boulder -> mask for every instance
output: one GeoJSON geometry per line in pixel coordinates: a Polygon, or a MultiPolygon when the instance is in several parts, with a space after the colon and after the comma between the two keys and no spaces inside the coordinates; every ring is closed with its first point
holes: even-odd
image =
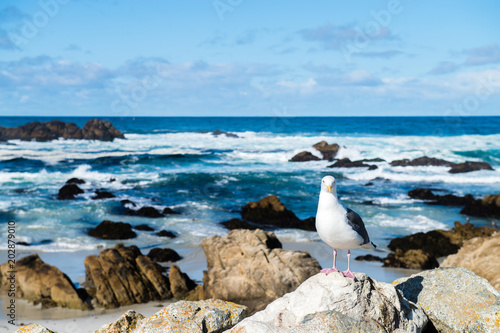
{"type": "Polygon", "coordinates": [[[85,180],[77,178],[72,178],[68,180],[67,179],[66,184],[84,184],[86,183],[85,180]]]}
{"type": "Polygon", "coordinates": [[[181,260],[180,256],[175,250],[167,248],[152,248],[147,255],[152,261],[157,262],[173,262],[181,260]]]}
{"type": "Polygon", "coordinates": [[[362,273],[354,273],[355,279],[345,278],[340,272],[327,274],[322,273],[314,275],[304,282],[294,291],[287,294],[268,305],[265,309],[245,319],[233,328],[231,332],[237,333],[292,332],[421,332],[427,323],[427,319],[423,311],[401,297],[391,284],[379,282],[362,273]]]}
{"type": "Polygon", "coordinates": [[[83,139],[92,140],[108,141],[112,141],[116,138],[125,139],[124,135],[113,126],[109,121],[105,121],[98,119],[90,119],[84,126],[82,130],[83,139]]]}
{"type": "Polygon", "coordinates": [[[407,159],[397,160],[395,160],[390,163],[391,166],[446,166],[450,167],[456,164],[442,159],[432,158],[425,156],[422,157],[411,160],[407,159]]]}
{"type": "Polygon", "coordinates": [[[95,192],[95,196],[91,197],[91,199],[96,200],[103,199],[113,198],[117,197],[113,194],[107,191],[100,190],[96,190],[95,192]]]}
{"type": "Polygon", "coordinates": [[[165,215],[180,214],[180,213],[168,207],[167,207],[163,209],[162,214],[165,215]]]}
{"type": "Polygon", "coordinates": [[[73,199],[77,196],[76,195],[84,193],[84,191],[75,184],[71,183],[73,184],[67,184],[65,185],[59,190],[58,195],[58,199],[61,200],[68,200],[73,199]]]}
{"type": "Polygon", "coordinates": [[[176,234],[170,231],[166,230],[162,230],[155,234],[158,235],[156,236],[163,237],[176,238],[177,236],[176,234]]]}
{"type": "Polygon", "coordinates": [[[170,267],[169,278],[170,284],[170,288],[174,298],[179,299],[184,299],[190,291],[194,290],[197,285],[194,281],[190,279],[188,275],[182,272],[177,265],[173,265],[170,267]]]}
{"type": "Polygon", "coordinates": [[[449,172],[453,174],[458,173],[465,173],[480,170],[495,170],[488,163],[484,162],[478,162],[466,161],[466,162],[453,165],[449,172]]]}
{"type": "Polygon", "coordinates": [[[202,241],[202,248],[207,259],[208,270],[204,275],[203,283],[204,293],[207,298],[215,298],[232,301],[248,306],[251,312],[260,309],[275,299],[294,290],[304,281],[321,270],[320,264],[306,252],[298,251],[286,251],[281,248],[281,244],[273,233],[258,229],[256,230],[231,230],[226,237],[214,236],[206,238],[202,241]]]}
{"type": "Polygon", "coordinates": [[[320,141],[312,146],[322,154],[323,160],[333,161],[333,160],[337,154],[340,148],[341,147],[337,144],[329,144],[325,141],[320,141]]]}
{"type": "Polygon", "coordinates": [[[348,158],[343,158],[345,159],[338,160],[333,164],[327,167],[332,168],[338,168],[342,167],[346,168],[357,167],[368,167],[370,171],[379,168],[375,165],[369,165],[360,160],[358,161],[352,161],[348,158]]]}
{"type": "Polygon", "coordinates": [[[298,162],[313,161],[317,161],[321,159],[311,153],[306,151],[302,151],[294,156],[288,161],[293,162],[298,162]]]}
{"type": "Polygon", "coordinates": [[[475,273],[479,276],[488,280],[488,282],[500,292],[500,231],[488,237],[477,237],[466,241],[457,253],[446,258],[441,265],[441,267],[449,267],[454,266],[467,268],[475,273]]]}
{"type": "Polygon", "coordinates": [[[262,225],[267,225],[284,228],[294,228],[308,230],[315,230],[315,226],[307,221],[304,223],[291,211],[287,209],[283,203],[274,195],[270,195],[264,198],[263,198],[256,202],[248,202],[242,209],[241,213],[242,219],[262,225]]]}
{"type": "Polygon", "coordinates": [[[474,197],[470,194],[465,195],[464,197],[456,196],[451,194],[443,195],[436,195],[429,189],[418,188],[408,192],[408,195],[410,198],[424,200],[429,200],[428,204],[450,206],[463,206],[475,201],[474,197]]]}
{"type": "Polygon", "coordinates": [[[154,231],[155,229],[150,226],[146,224],[140,224],[142,225],[138,225],[133,227],[135,230],[144,231],[154,231]]]}
{"type": "Polygon", "coordinates": [[[424,311],[430,321],[438,332],[498,332],[498,315],[500,295],[486,280],[478,276],[468,269],[452,267],[454,268],[441,268],[422,272],[393,282],[394,287],[402,293],[403,297],[417,305],[424,311]],[[497,320],[492,320],[496,314],[497,320]]]}
{"type": "Polygon", "coordinates": [[[360,261],[379,262],[384,262],[384,259],[380,257],[369,254],[367,255],[357,256],[355,259],[355,260],[360,261]]]}
{"type": "Polygon", "coordinates": [[[137,237],[137,235],[132,229],[131,225],[128,223],[119,222],[115,222],[107,220],[100,223],[97,227],[89,230],[88,234],[93,237],[103,239],[129,239],[137,237]]]}
{"type": "Polygon", "coordinates": [[[421,249],[412,249],[405,251],[400,249],[396,249],[394,253],[389,254],[387,258],[383,260],[384,264],[383,267],[395,267],[413,269],[430,269],[435,268],[440,266],[436,258],[432,255],[426,252],[421,249]]]}
{"type": "Polygon", "coordinates": [[[87,256],[84,261],[86,277],[85,288],[89,294],[93,297],[97,305],[106,308],[112,308],[137,303],[145,303],[150,301],[171,298],[172,296],[168,279],[162,275],[162,271],[161,266],[151,261],[149,257],[142,255],[139,249],[135,246],[125,247],[121,244],[117,244],[114,248],[101,251],[98,256],[95,255],[87,256]]]}
{"type": "Polygon", "coordinates": [[[237,218],[234,218],[227,221],[220,222],[220,224],[224,226],[225,228],[230,230],[239,229],[244,229],[253,230],[257,229],[257,226],[248,223],[248,222],[241,220],[237,218]]]}
{"type": "Polygon", "coordinates": [[[479,217],[500,218],[500,193],[495,195],[488,195],[484,197],[480,200],[473,200],[469,201],[466,205],[460,212],[462,214],[479,217]]]}
{"type": "Polygon", "coordinates": [[[141,207],[139,210],[135,211],[135,215],[152,218],[158,218],[163,217],[163,214],[155,208],[154,207],[144,206],[145,207],[141,207]]]}
{"type": "MultiPolygon", "coordinates": [[[[57,307],[65,307],[73,309],[90,309],[91,307],[88,299],[84,298],[79,293],[70,279],[56,267],[45,263],[39,258],[38,254],[34,254],[17,260],[15,267],[16,298],[22,298],[37,304],[42,303],[42,308],[57,307]]],[[[0,266],[0,289],[6,293],[11,286],[10,278],[12,269],[8,261],[0,266]]]]}
{"type": "Polygon", "coordinates": [[[143,315],[132,310],[130,310],[123,314],[120,318],[114,322],[107,324],[103,326],[99,329],[93,333],[128,333],[134,331],[137,327],[139,322],[145,318],[143,315]]]}
{"type": "Polygon", "coordinates": [[[16,333],[54,333],[54,332],[38,324],[30,324],[21,327],[15,331],[13,332],[16,333]]]}
{"type": "Polygon", "coordinates": [[[175,332],[182,333],[186,332],[193,333],[220,333],[231,328],[245,318],[247,311],[246,307],[234,303],[213,299],[198,301],[181,301],[170,304],[148,318],[140,319],[143,316],[132,311],[127,312],[115,322],[104,326],[95,333],[144,333],[175,332]]]}

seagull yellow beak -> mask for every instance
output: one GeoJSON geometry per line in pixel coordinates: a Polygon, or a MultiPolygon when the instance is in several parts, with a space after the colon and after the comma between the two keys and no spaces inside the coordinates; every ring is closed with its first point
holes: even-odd
{"type": "Polygon", "coordinates": [[[332,193],[331,192],[332,186],[331,185],[327,185],[328,192],[332,193]]]}

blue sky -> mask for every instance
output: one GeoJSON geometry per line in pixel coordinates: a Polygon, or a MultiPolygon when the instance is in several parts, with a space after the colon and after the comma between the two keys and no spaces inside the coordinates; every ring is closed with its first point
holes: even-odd
{"type": "Polygon", "coordinates": [[[299,1],[201,0],[184,1],[162,0],[140,1],[53,0],[25,1],[3,0],[0,4],[0,115],[91,116],[414,116],[422,115],[451,116],[500,115],[500,1],[442,1],[390,0],[351,1],[319,0],[312,2],[299,1]]]}

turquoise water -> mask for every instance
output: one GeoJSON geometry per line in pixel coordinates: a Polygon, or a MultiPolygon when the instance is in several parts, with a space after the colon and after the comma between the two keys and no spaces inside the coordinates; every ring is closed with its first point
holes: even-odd
{"type": "MultiPolygon", "coordinates": [[[[443,118],[439,117],[406,118],[390,117],[292,118],[279,117],[271,118],[146,118],[105,118],[126,135],[126,139],[112,142],[100,142],[81,140],[58,140],[50,142],[23,142],[14,140],[0,146],[0,222],[3,226],[0,246],[6,246],[6,222],[16,220],[18,240],[34,243],[32,250],[62,252],[93,249],[118,242],[98,240],[88,236],[87,231],[105,219],[128,222],[134,225],[146,223],[159,230],[168,228],[180,236],[172,240],[139,231],[139,237],[125,242],[145,249],[167,243],[170,247],[198,245],[205,236],[222,235],[228,232],[217,223],[238,216],[243,204],[274,193],[302,219],[315,215],[320,178],[330,173],[338,179],[339,198],[362,216],[373,241],[385,250],[391,237],[439,228],[450,228],[455,220],[466,221],[457,207],[430,206],[408,197],[406,192],[417,187],[433,187],[457,195],[472,194],[478,197],[500,192],[500,117],[443,118]],[[369,171],[365,168],[329,169],[327,161],[296,163],[287,162],[296,153],[306,150],[320,156],[311,146],[322,140],[341,145],[338,157],[347,157],[351,160],[381,158],[386,162],[376,162],[378,169],[369,171]],[[486,160],[496,171],[480,171],[464,174],[449,174],[447,167],[391,167],[388,163],[395,159],[420,157],[424,155],[456,162],[486,160]],[[119,200],[129,199],[141,206],[171,207],[182,214],[153,219],[121,215],[119,200]],[[82,178],[88,182],[80,187],[87,191],[76,200],[62,201],[56,200],[57,192],[68,178],[82,178]],[[104,189],[116,194],[116,199],[90,200],[95,189],[104,189]],[[217,129],[235,133],[240,138],[215,137],[209,133],[217,129]],[[374,186],[364,186],[371,181],[374,186]]],[[[320,240],[314,232],[282,229],[275,232],[283,241],[314,242],[320,240]]],[[[1,117],[0,126],[18,126],[34,120],[47,121],[53,118],[27,117],[1,117]]],[[[90,118],[56,118],[82,126],[90,118]]],[[[490,219],[470,218],[477,225],[490,225],[490,219]]]]}

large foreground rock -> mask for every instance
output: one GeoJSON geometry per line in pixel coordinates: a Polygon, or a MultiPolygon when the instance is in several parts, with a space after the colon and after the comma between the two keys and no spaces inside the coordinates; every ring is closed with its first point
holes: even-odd
{"type": "Polygon", "coordinates": [[[208,300],[192,302],[188,301],[182,301],[171,304],[148,318],[144,318],[141,314],[138,314],[133,311],[129,311],[123,315],[116,321],[106,325],[94,333],[157,333],[161,332],[184,333],[218,333],[231,328],[243,319],[246,315],[247,311],[246,307],[234,303],[221,301],[221,300],[210,299],[208,300]]]}
{"type": "Polygon", "coordinates": [[[392,285],[376,281],[361,273],[355,273],[355,279],[346,278],[339,272],[327,275],[320,273],[310,278],[299,286],[294,292],[289,293],[269,304],[265,310],[261,311],[246,319],[232,329],[233,333],[296,332],[421,332],[427,323],[427,319],[423,311],[401,297],[392,285]]]}
{"type": "Polygon", "coordinates": [[[139,249],[135,246],[125,247],[121,244],[119,244],[113,248],[101,251],[98,256],[93,255],[86,257],[84,261],[86,276],[85,288],[89,294],[93,297],[97,305],[107,308],[112,308],[135,303],[143,303],[155,300],[167,299],[172,297],[169,281],[162,273],[161,267],[157,264],[151,261],[149,257],[142,255],[139,249]]]}
{"type": "Polygon", "coordinates": [[[54,332],[38,324],[30,324],[21,327],[15,331],[13,332],[16,333],[54,333],[54,332]]]}
{"type": "MultiPolygon", "coordinates": [[[[43,308],[58,306],[76,309],[90,309],[91,307],[89,302],[81,297],[70,279],[56,267],[45,263],[41,260],[37,254],[35,254],[19,259],[16,263],[15,269],[16,297],[25,299],[36,304],[41,303],[43,308]]],[[[8,261],[0,266],[0,288],[5,294],[11,285],[10,274],[11,269],[8,261]]]]}
{"type": "Polygon", "coordinates": [[[489,237],[477,237],[469,240],[464,243],[463,247],[459,250],[457,254],[451,255],[446,258],[441,265],[441,267],[449,267],[454,266],[463,267],[469,269],[481,277],[486,279],[500,292],[500,232],[497,233],[489,237]]]}
{"type": "Polygon", "coordinates": [[[251,312],[258,310],[277,298],[296,289],[301,283],[311,276],[319,272],[321,268],[317,261],[306,252],[298,251],[286,251],[281,248],[281,244],[273,233],[259,230],[231,230],[226,237],[214,236],[205,238],[201,244],[206,256],[208,270],[203,278],[205,298],[216,298],[231,301],[248,306],[251,312]]]}
{"type": "Polygon", "coordinates": [[[69,139],[82,139],[108,141],[112,141],[116,138],[125,139],[124,135],[113,126],[109,121],[105,121],[98,119],[92,119],[87,122],[81,130],[75,123],[66,123],[57,120],[48,122],[41,123],[37,121],[33,122],[17,127],[10,128],[0,127],[0,141],[18,139],[24,141],[48,141],[60,138],[69,139]]]}
{"type": "Polygon", "coordinates": [[[434,270],[426,271],[398,280],[392,283],[402,294],[405,298],[419,306],[423,310],[438,332],[499,332],[499,326],[500,294],[487,281],[465,268],[441,268],[434,270]]]}

